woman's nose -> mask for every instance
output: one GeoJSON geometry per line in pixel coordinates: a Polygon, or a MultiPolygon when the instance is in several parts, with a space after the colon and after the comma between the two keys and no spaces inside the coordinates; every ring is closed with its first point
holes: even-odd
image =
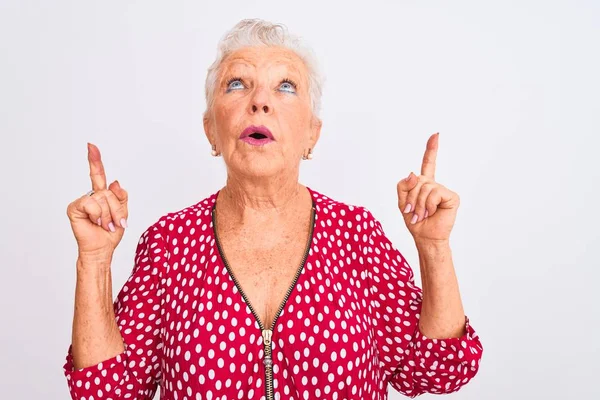
{"type": "Polygon", "coordinates": [[[252,97],[250,104],[250,110],[252,114],[259,112],[263,113],[268,114],[272,112],[272,107],[267,89],[263,88],[258,88],[252,97]]]}
{"type": "Polygon", "coordinates": [[[269,106],[266,104],[259,104],[253,103],[252,106],[252,112],[255,113],[262,108],[262,111],[266,114],[268,114],[270,110],[269,106]]]}

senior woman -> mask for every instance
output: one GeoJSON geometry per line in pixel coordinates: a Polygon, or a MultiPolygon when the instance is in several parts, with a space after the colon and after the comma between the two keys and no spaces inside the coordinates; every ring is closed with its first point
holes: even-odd
{"type": "Polygon", "coordinates": [[[227,168],[227,182],[219,191],[186,208],[164,215],[143,233],[136,248],[133,271],[113,303],[110,274],[112,255],[127,226],[127,193],[115,180],[108,187],[98,147],[87,145],[93,190],[68,205],[68,214],[79,249],[72,342],[64,369],[72,398],[84,400],[111,398],[152,399],[160,386],[161,399],[387,399],[388,384],[410,398],[425,393],[450,393],[458,390],[477,374],[483,347],[463,310],[448,242],[460,197],[434,180],[438,134],[429,138],[420,176],[412,174],[398,184],[399,206],[419,252],[423,290],[416,286],[411,266],[385,235],[380,224],[366,208],[342,203],[298,182],[300,159],[309,160],[320,135],[321,121],[318,116],[321,82],[310,52],[281,25],[259,20],[243,20],[222,38],[216,62],[209,68],[206,85],[207,105],[203,123],[214,156],[222,156],[227,168]]]}

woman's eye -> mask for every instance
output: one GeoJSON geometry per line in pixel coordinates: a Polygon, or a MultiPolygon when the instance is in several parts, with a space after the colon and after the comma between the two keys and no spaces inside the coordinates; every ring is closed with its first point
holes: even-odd
{"type": "Polygon", "coordinates": [[[288,92],[295,93],[295,88],[291,83],[287,82],[283,82],[280,86],[281,89],[288,92]]]}
{"type": "Polygon", "coordinates": [[[237,89],[243,87],[243,86],[240,80],[238,79],[231,81],[228,85],[228,90],[232,90],[237,89]]]}

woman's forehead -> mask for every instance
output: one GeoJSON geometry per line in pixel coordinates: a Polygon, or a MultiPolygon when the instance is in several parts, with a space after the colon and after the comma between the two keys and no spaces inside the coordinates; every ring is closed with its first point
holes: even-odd
{"type": "Polygon", "coordinates": [[[291,50],[277,47],[251,47],[239,49],[231,54],[223,60],[222,71],[226,73],[233,70],[240,71],[249,71],[266,68],[287,71],[303,77],[306,73],[306,68],[301,58],[291,50]]]}

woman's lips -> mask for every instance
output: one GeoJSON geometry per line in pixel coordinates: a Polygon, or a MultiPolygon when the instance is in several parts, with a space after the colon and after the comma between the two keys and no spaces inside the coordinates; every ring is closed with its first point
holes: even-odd
{"type": "Polygon", "coordinates": [[[250,136],[247,136],[240,139],[241,140],[251,145],[256,146],[263,146],[274,141],[273,139],[267,138],[258,139],[250,136]]]}
{"type": "Polygon", "coordinates": [[[275,139],[271,132],[266,126],[262,125],[258,126],[254,125],[250,125],[244,129],[240,136],[240,140],[241,140],[251,145],[258,146],[262,146],[271,142],[275,141],[275,139]]]}

